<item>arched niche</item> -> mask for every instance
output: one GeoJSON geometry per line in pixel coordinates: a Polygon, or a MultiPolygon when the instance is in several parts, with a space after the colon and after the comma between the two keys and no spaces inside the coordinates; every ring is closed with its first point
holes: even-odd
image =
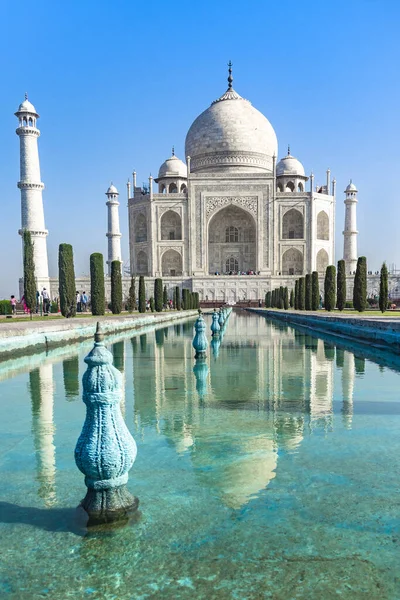
{"type": "Polygon", "coordinates": [[[177,193],[178,191],[178,189],[176,183],[171,183],[169,186],[169,193],[177,193]]]}
{"type": "Polygon", "coordinates": [[[257,266],[256,261],[256,224],[253,217],[246,211],[239,207],[234,205],[229,205],[216,213],[211,219],[208,226],[208,252],[209,274],[225,273],[228,259],[236,260],[238,268],[235,270],[245,272],[252,271],[256,271],[257,266]]]}
{"type": "Polygon", "coordinates": [[[172,210],[168,210],[162,215],[160,224],[161,232],[161,240],[182,240],[182,229],[181,218],[179,214],[172,210]]]}
{"type": "Polygon", "coordinates": [[[144,251],[139,251],[136,258],[136,273],[139,275],[147,275],[148,273],[148,260],[147,253],[144,251]]]}
{"type": "Polygon", "coordinates": [[[162,276],[182,276],[182,257],[180,253],[175,250],[170,249],[165,252],[162,256],[162,276]]]}
{"type": "Polygon", "coordinates": [[[282,183],[278,182],[277,185],[277,192],[278,192],[282,193],[283,191],[283,187],[282,183]]]}
{"type": "Polygon", "coordinates": [[[186,193],[187,191],[187,186],[184,184],[182,184],[180,189],[181,193],[186,193]]]}
{"type": "Polygon", "coordinates": [[[326,212],[322,211],[318,213],[317,218],[317,239],[322,240],[329,240],[329,218],[326,212]]]}
{"type": "Polygon", "coordinates": [[[283,253],[282,258],[282,275],[303,275],[303,255],[301,251],[294,248],[290,248],[283,253]]]}
{"type": "Polygon", "coordinates": [[[144,214],[140,213],[135,219],[134,224],[135,242],[147,242],[147,220],[144,214]]]}
{"type": "Polygon", "coordinates": [[[301,193],[304,191],[304,186],[302,182],[299,182],[298,185],[298,192],[301,193]]]}
{"type": "Polygon", "coordinates": [[[283,215],[282,222],[282,239],[304,239],[304,220],[303,216],[301,212],[295,209],[290,209],[283,215]]]}
{"type": "Polygon", "coordinates": [[[294,192],[295,188],[294,183],[291,181],[289,181],[286,183],[285,192],[294,192]]]}
{"type": "Polygon", "coordinates": [[[326,270],[327,267],[329,263],[329,259],[328,254],[325,249],[320,249],[317,254],[316,261],[316,265],[318,273],[323,274],[325,274],[326,270]]]}

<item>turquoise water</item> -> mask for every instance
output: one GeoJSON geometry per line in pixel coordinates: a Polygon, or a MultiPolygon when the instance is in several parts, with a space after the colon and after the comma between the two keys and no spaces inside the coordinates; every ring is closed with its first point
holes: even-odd
{"type": "Polygon", "coordinates": [[[116,367],[124,373],[125,388],[124,417],[138,445],[138,457],[130,473],[129,488],[140,500],[140,514],[126,527],[106,532],[86,532],[74,510],[85,493],[83,477],[74,464],[74,448],[84,420],[85,408],[80,398],[84,359],[92,343],[0,363],[0,472],[3,478],[0,490],[0,597],[7,599],[197,599],[400,599],[400,491],[400,360],[393,356],[376,353],[313,337],[258,316],[232,312],[220,347],[211,347],[205,364],[195,366],[191,344],[193,320],[131,337],[109,339],[116,367]]]}

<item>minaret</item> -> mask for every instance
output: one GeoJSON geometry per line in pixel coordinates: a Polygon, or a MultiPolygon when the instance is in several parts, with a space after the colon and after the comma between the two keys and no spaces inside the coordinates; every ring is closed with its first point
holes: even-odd
{"type": "Polygon", "coordinates": [[[345,225],[343,233],[344,237],[344,251],[343,255],[346,265],[346,273],[351,274],[356,271],[358,255],[357,252],[357,233],[358,235],[356,218],[357,194],[358,190],[351,180],[345,191],[346,195],[345,204],[345,225]]]}
{"type": "Polygon", "coordinates": [[[21,192],[21,228],[18,233],[22,235],[25,229],[31,232],[34,250],[35,276],[37,280],[37,287],[39,291],[44,285],[49,291],[49,279],[47,249],[46,239],[48,232],[45,227],[42,194],[45,185],[41,182],[38,148],[38,139],[40,132],[35,125],[39,116],[35,108],[28,100],[25,93],[25,100],[20,105],[15,114],[20,122],[16,132],[20,139],[20,180],[17,185],[21,192]]]}
{"type": "Polygon", "coordinates": [[[120,261],[122,264],[121,251],[121,236],[119,222],[119,213],[118,206],[119,208],[118,196],[119,194],[115,186],[111,182],[111,184],[106,193],[108,199],[106,203],[108,210],[108,231],[106,235],[108,238],[108,275],[111,276],[111,263],[116,260],[120,261]]]}

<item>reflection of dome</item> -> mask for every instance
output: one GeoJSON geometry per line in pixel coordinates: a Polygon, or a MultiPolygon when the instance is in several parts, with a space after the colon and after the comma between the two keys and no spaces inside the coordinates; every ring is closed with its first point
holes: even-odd
{"type": "Polygon", "coordinates": [[[38,115],[35,108],[31,102],[27,99],[25,99],[19,106],[18,110],[16,114],[21,113],[29,113],[38,116],[38,115]]]}
{"type": "Polygon", "coordinates": [[[117,189],[112,183],[105,194],[119,194],[117,189]]]}
{"type": "Polygon", "coordinates": [[[159,179],[167,177],[174,177],[187,178],[187,167],[183,161],[173,154],[173,155],[164,162],[159,169],[158,178],[159,179]]]}
{"type": "Polygon", "coordinates": [[[186,137],[185,152],[191,159],[191,172],[203,170],[217,170],[233,168],[236,170],[240,168],[250,172],[257,171],[272,171],[272,157],[277,154],[277,139],[273,128],[265,116],[229,87],[226,93],[212,103],[210,107],[197,117],[191,126],[186,137]]]}
{"type": "Polygon", "coordinates": [[[300,176],[304,177],[305,173],[303,165],[295,157],[290,154],[290,151],[288,151],[288,155],[283,158],[277,163],[276,170],[276,176],[300,176]]]}

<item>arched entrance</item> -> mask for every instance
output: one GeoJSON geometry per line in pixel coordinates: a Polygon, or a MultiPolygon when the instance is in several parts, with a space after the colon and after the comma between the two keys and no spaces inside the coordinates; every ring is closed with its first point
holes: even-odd
{"type": "Polygon", "coordinates": [[[208,229],[208,261],[210,274],[221,273],[230,273],[256,271],[257,266],[256,257],[256,225],[252,216],[244,210],[236,206],[230,205],[216,213],[209,222],[208,229]]]}
{"type": "Polygon", "coordinates": [[[303,254],[299,250],[294,248],[290,248],[283,253],[282,258],[282,275],[303,275],[303,254]]]}
{"type": "Polygon", "coordinates": [[[323,274],[325,274],[326,270],[327,267],[329,263],[329,259],[328,254],[325,249],[320,249],[318,253],[317,254],[316,260],[317,264],[317,269],[318,273],[323,274]]]}
{"type": "Polygon", "coordinates": [[[162,256],[162,276],[178,276],[182,275],[182,256],[175,250],[166,250],[162,256]]]}

